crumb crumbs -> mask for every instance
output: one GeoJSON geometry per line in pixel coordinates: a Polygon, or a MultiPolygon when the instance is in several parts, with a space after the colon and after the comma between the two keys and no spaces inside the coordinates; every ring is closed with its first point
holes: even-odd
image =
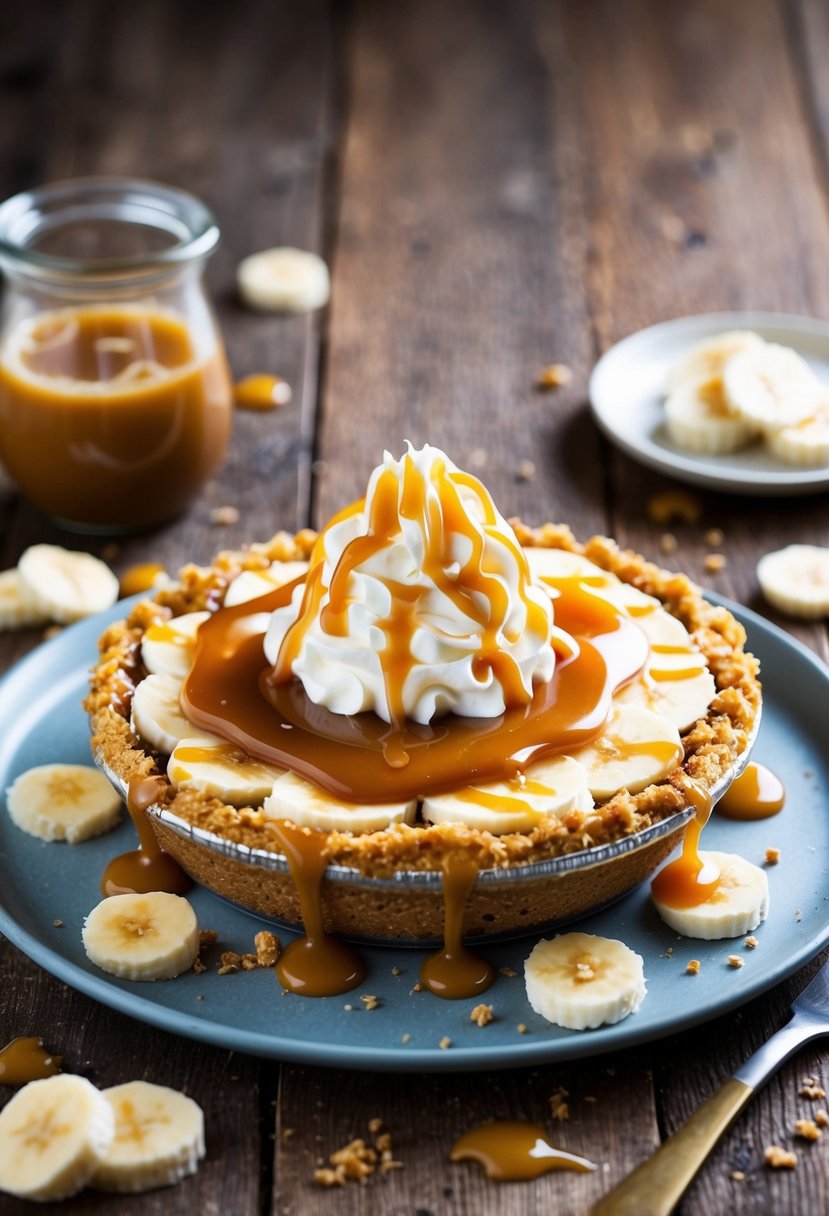
{"type": "Polygon", "coordinates": [[[536,384],[539,389],[546,390],[554,390],[566,386],[572,382],[573,376],[573,371],[568,365],[561,363],[553,363],[542,368],[538,375],[536,384]]]}
{"type": "Polygon", "coordinates": [[[445,1050],[449,1049],[452,1045],[452,1039],[448,1036],[443,1036],[439,1043],[439,1047],[441,1050],[445,1050]]]}
{"type": "Polygon", "coordinates": [[[555,1090],[549,1099],[550,1110],[552,1118],[562,1122],[568,1121],[570,1116],[568,1099],[569,1091],[563,1086],[555,1090]]]}
{"type": "Polygon", "coordinates": [[[282,1141],[287,1143],[289,1141],[294,1137],[295,1133],[295,1129],[291,1127],[286,1127],[282,1129],[281,1136],[282,1141]]]}
{"type": "Polygon", "coordinates": [[[535,477],[536,471],[536,464],[531,460],[525,459],[518,462],[515,469],[515,475],[518,481],[530,481],[535,477]]]}
{"type": "Polygon", "coordinates": [[[674,554],[678,548],[678,542],[677,538],[673,533],[665,532],[660,536],[659,543],[659,547],[661,552],[666,555],[674,554]]]}
{"type": "Polygon", "coordinates": [[[517,1026],[517,1032],[522,1035],[527,1033],[527,1026],[523,1023],[519,1023],[517,1026]]]}
{"type": "Polygon", "coordinates": [[[668,947],[665,952],[667,957],[671,958],[673,955],[673,947],[668,947]]]}
{"type": "Polygon", "coordinates": [[[823,1135],[815,1120],[808,1119],[800,1119],[795,1121],[794,1128],[794,1134],[800,1138],[809,1141],[816,1141],[823,1135]]]}
{"type": "Polygon", "coordinates": [[[730,1172],[729,1177],[733,1180],[739,1182],[744,1181],[746,1176],[744,1172],[740,1170],[735,1169],[730,1172]]]}
{"type": "Polygon", "coordinates": [[[226,505],[211,509],[210,513],[211,523],[218,526],[229,526],[237,523],[240,517],[239,509],[234,506],[226,505]]]}
{"type": "Polygon", "coordinates": [[[693,975],[699,974],[701,969],[701,964],[700,960],[694,959],[689,961],[686,967],[686,973],[693,975]]]}
{"type": "Polygon", "coordinates": [[[715,527],[707,530],[704,534],[704,541],[707,546],[716,549],[721,546],[725,538],[724,530],[715,527]]]}
{"type": "Polygon", "coordinates": [[[275,965],[281,951],[281,944],[279,938],[269,931],[262,930],[254,936],[254,944],[256,952],[257,964],[261,967],[269,967],[275,965]]]}
{"type": "Polygon", "coordinates": [[[474,1007],[470,1013],[470,1020],[480,1027],[484,1027],[493,1020],[493,1006],[481,1003],[474,1007]]]}
{"type": "Polygon", "coordinates": [[[394,976],[398,976],[400,973],[400,968],[397,966],[393,966],[391,969],[391,974],[394,976]]]}
{"type": "Polygon", "coordinates": [[[744,939],[744,943],[747,948],[752,949],[756,948],[759,943],[757,938],[753,935],[749,935],[744,939]]]}
{"type": "Polygon", "coordinates": [[[514,970],[507,966],[501,966],[499,969],[499,974],[509,978],[513,978],[517,976],[518,973],[514,970]]]}
{"type": "Polygon", "coordinates": [[[732,954],[728,956],[727,961],[729,966],[735,969],[742,968],[744,959],[738,955],[732,954]]]}
{"type": "Polygon", "coordinates": [[[774,847],[768,847],[765,852],[765,863],[768,865],[775,865],[779,863],[781,854],[779,849],[774,847]]]}
{"type": "Polygon", "coordinates": [[[219,975],[231,974],[237,972],[240,968],[242,961],[241,957],[236,951],[225,951],[220,956],[219,965],[217,969],[219,975]]]}
{"type": "Polygon", "coordinates": [[[349,1003],[343,1005],[343,1011],[350,1012],[354,1011],[354,1006],[349,1003]]]}
{"type": "Polygon", "coordinates": [[[204,1000],[204,996],[200,994],[199,994],[195,996],[196,1001],[202,1001],[204,1000]]]}
{"type": "Polygon", "coordinates": [[[411,1039],[411,1035],[407,1032],[401,1036],[401,1043],[405,1044],[409,1043],[411,1039]]]}
{"type": "Polygon", "coordinates": [[[57,918],[52,921],[53,927],[58,928],[63,927],[64,922],[61,918],[57,918]]]}
{"type": "Polygon", "coordinates": [[[373,994],[361,995],[360,999],[366,1011],[373,1011],[379,1007],[379,1001],[377,996],[373,994]]]}
{"type": "Polygon", "coordinates": [[[375,1137],[381,1130],[384,1122],[378,1116],[369,1120],[368,1127],[369,1132],[375,1137]]]}
{"type": "Polygon", "coordinates": [[[258,959],[256,954],[247,952],[241,956],[241,965],[243,970],[250,971],[257,969],[259,966],[258,959]]]}
{"type": "Polygon", "coordinates": [[[727,559],[725,555],[720,553],[710,553],[704,559],[704,568],[707,572],[714,573],[721,571],[727,566],[727,559]]]}
{"type": "Polygon", "coordinates": [[[202,961],[200,957],[197,956],[194,961],[192,967],[192,971],[197,975],[204,974],[208,969],[202,961]]]}
{"type": "Polygon", "coordinates": [[[825,1089],[816,1083],[814,1078],[807,1078],[804,1082],[800,1090],[800,1095],[811,1100],[818,1100],[826,1097],[825,1089]]]}
{"type": "Polygon", "coordinates": [[[829,1113],[823,1109],[818,1109],[815,1113],[814,1118],[817,1125],[822,1128],[829,1127],[829,1113]]]}
{"type": "Polygon", "coordinates": [[[796,1168],[797,1162],[797,1156],[795,1152],[786,1150],[781,1146],[777,1145],[768,1145],[764,1151],[764,1159],[766,1164],[774,1169],[779,1169],[783,1168],[792,1169],[796,1168]]]}
{"type": "Polygon", "coordinates": [[[422,986],[419,981],[415,983],[410,991],[410,994],[422,991],[422,986]]]}
{"type": "Polygon", "coordinates": [[[200,931],[199,936],[199,948],[202,949],[213,944],[217,941],[218,935],[216,931],[208,929],[200,931]]]}
{"type": "Polygon", "coordinates": [[[649,497],[646,508],[648,516],[653,523],[666,524],[676,521],[692,524],[698,523],[702,514],[702,506],[698,497],[688,491],[682,490],[668,490],[649,497]]]}

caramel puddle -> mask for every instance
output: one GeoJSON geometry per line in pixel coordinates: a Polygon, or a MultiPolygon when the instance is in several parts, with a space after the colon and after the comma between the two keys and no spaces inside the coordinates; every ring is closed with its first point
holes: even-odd
{"type": "Polygon", "coordinates": [[[785,800],[785,787],[778,777],[764,765],[751,761],[741,775],[736,778],[716,806],[717,812],[728,818],[740,820],[758,820],[770,817],[782,810],[785,800]]]}
{"type": "Polygon", "coordinates": [[[586,1159],[557,1148],[548,1142],[546,1130],[539,1124],[516,1121],[495,1121],[470,1130],[453,1144],[450,1156],[451,1161],[473,1160],[480,1164],[489,1178],[500,1182],[530,1180],[555,1170],[570,1170],[589,1173],[597,1168],[595,1164],[586,1159]]]}
{"type": "Polygon", "coordinates": [[[689,782],[686,792],[695,809],[695,817],[688,823],[680,857],[670,863],[656,875],[651,884],[652,893],[661,902],[673,908],[695,907],[709,899],[716,890],[719,882],[719,875],[713,879],[706,878],[704,862],[700,856],[698,846],[701,833],[711,814],[712,802],[709,792],[694,782],[689,782]]]}
{"type": "Polygon", "coordinates": [[[444,944],[442,949],[426,958],[421,966],[420,983],[436,996],[446,999],[461,999],[474,996],[487,990],[495,979],[495,969],[491,964],[465,947],[462,940],[463,916],[467,900],[476,879],[479,867],[473,859],[460,854],[450,854],[445,861],[443,876],[444,902],[444,944]]]}
{"type": "Polygon", "coordinates": [[[60,1073],[63,1057],[49,1053],[44,1047],[42,1039],[35,1036],[15,1038],[0,1050],[0,1085],[21,1086],[33,1081],[47,1078],[60,1073]]]}
{"type": "Polygon", "coordinates": [[[127,808],[136,830],[140,844],[139,848],[112,858],[105,868],[101,881],[101,892],[106,896],[128,893],[145,893],[159,891],[183,895],[192,885],[192,881],[171,855],[161,849],[145,816],[145,810],[155,802],[166,785],[164,778],[136,776],[131,777],[128,788],[127,808]]]}

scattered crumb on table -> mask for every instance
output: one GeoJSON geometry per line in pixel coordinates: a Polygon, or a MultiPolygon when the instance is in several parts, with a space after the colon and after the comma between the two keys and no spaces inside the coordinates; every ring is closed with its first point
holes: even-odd
{"type": "Polygon", "coordinates": [[[774,1169],[794,1169],[797,1165],[797,1156],[795,1152],[786,1150],[781,1145],[768,1145],[764,1151],[764,1160],[767,1165],[774,1169]]]}
{"type": "Polygon", "coordinates": [[[699,974],[701,968],[701,964],[700,960],[694,959],[689,961],[685,969],[688,974],[695,975],[699,974]]]}

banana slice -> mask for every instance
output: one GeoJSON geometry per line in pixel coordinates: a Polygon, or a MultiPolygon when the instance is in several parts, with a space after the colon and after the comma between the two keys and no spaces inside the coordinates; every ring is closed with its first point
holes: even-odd
{"type": "Polygon", "coordinates": [[[659,601],[620,579],[611,572],[604,570],[581,555],[564,550],[538,547],[530,547],[524,550],[534,580],[554,589],[556,581],[562,579],[581,578],[586,589],[629,615],[636,617],[656,610],[661,606],[659,601]]]}
{"type": "Polygon", "coordinates": [[[645,634],[652,647],[671,647],[686,649],[690,651],[694,649],[694,644],[683,623],[662,607],[658,606],[652,611],[638,615],[636,619],[636,624],[645,634]]]}
{"type": "Polygon", "coordinates": [[[762,591],[769,603],[782,612],[797,617],[815,619],[829,615],[829,549],[812,545],[794,544],[762,556],[757,566],[757,576],[762,591]]]}
{"type": "Polygon", "coordinates": [[[479,785],[451,793],[427,796],[423,801],[422,816],[429,823],[463,823],[496,835],[531,831],[546,816],[564,814],[573,809],[590,810],[593,805],[584,768],[569,756],[557,756],[532,765],[517,780],[479,785]]]}
{"type": "Polygon", "coordinates": [[[156,750],[167,754],[171,753],[179,741],[192,736],[196,728],[187,719],[180,709],[181,680],[174,676],[157,674],[151,674],[141,681],[135,689],[132,700],[130,725],[134,733],[156,750]]]}
{"type": "Polygon", "coordinates": [[[119,587],[117,578],[102,561],[87,553],[70,551],[54,545],[40,544],[31,547],[22,554],[18,564],[19,575],[26,594],[38,610],[57,623],[69,623],[102,611],[111,606],[118,599],[119,587]]]}
{"type": "Polygon", "coordinates": [[[586,772],[587,784],[593,797],[601,801],[612,797],[617,791],[625,789],[634,794],[668,775],[682,761],[684,753],[677,727],[666,718],[641,705],[616,705],[608,726],[603,735],[583,749],[572,754],[586,772]]]}
{"type": "Polygon", "coordinates": [[[814,467],[829,464],[829,410],[825,403],[819,411],[795,426],[782,428],[769,434],[766,440],[770,451],[785,463],[802,467],[814,467]]]}
{"type": "Polygon", "coordinates": [[[592,1029],[604,1024],[615,1024],[639,1008],[646,994],[643,959],[620,941],[579,932],[557,935],[551,940],[542,939],[534,948],[525,964],[525,981],[528,1000],[534,1011],[549,1021],[573,1030],[592,1029]]]}
{"type": "Polygon", "coordinates": [[[196,1102],[179,1091],[138,1080],[103,1090],[102,1095],[112,1109],[115,1121],[115,1135],[104,1159],[91,1178],[90,1185],[99,1190],[136,1193],[174,1184],[195,1173],[205,1153],[203,1112],[196,1102]]]}
{"type": "Polygon", "coordinates": [[[109,831],[119,823],[122,802],[107,778],[97,769],[90,766],[56,763],[32,768],[19,775],[7,792],[7,807],[11,819],[21,830],[44,841],[64,841],[75,844],[109,831]]]}
{"type": "Polygon", "coordinates": [[[143,662],[149,673],[173,676],[183,680],[189,673],[195,651],[195,641],[198,628],[211,615],[208,611],[188,613],[148,627],[143,636],[141,649],[143,662]]]}
{"type": "Polygon", "coordinates": [[[114,1137],[115,1121],[111,1106],[99,1091],[85,1078],[68,1073],[28,1083],[8,1103],[0,1114],[0,1190],[21,1198],[41,1202],[63,1199],[77,1194],[89,1181],[105,1156],[114,1137]]]}
{"type": "Polygon", "coordinates": [[[710,851],[699,853],[699,858],[709,872],[720,871],[717,886],[705,901],[690,907],[673,907],[657,899],[652,891],[652,900],[660,916],[667,925],[684,936],[707,940],[715,940],[740,936],[753,930],[766,918],[769,902],[768,880],[765,871],[735,854],[710,851]]]}
{"type": "Polygon", "coordinates": [[[38,607],[23,583],[17,568],[0,572],[0,630],[39,626],[46,624],[51,618],[38,607]]]}
{"type": "Polygon", "coordinates": [[[723,369],[723,385],[726,399],[732,411],[748,422],[764,430],[772,430],[795,425],[816,413],[825,389],[806,362],[792,349],[774,344],[765,344],[759,348],[750,348],[734,355],[723,369]]]}
{"type": "Polygon", "coordinates": [[[199,931],[196,916],[190,904],[182,897],[162,892],[151,892],[144,894],[122,894],[104,898],[87,916],[82,933],[83,945],[89,959],[101,969],[119,977],[139,981],[152,981],[172,978],[192,967],[199,950],[199,931]]]}
{"type": "Polygon", "coordinates": [[[229,607],[253,600],[304,575],[308,569],[308,563],[300,561],[273,562],[267,571],[242,571],[228,586],[223,605],[229,607]]]}
{"type": "Polygon", "coordinates": [[[284,772],[273,784],[272,792],[264,799],[263,808],[266,816],[271,819],[289,819],[300,826],[330,831],[344,831],[356,835],[379,831],[398,823],[413,824],[417,808],[417,798],[405,803],[367,805],[349,803],[334,797],[291,772],[284,772]]]}
{"type": "Polygon", "coordinates": [[[684,450],[703,454],[714,455],[734,452],[750,444],[760,433],[758,426],[732,409],[724,393],[724,381],[718,376],[702,383],[686,381],[673,390],[665,403],[665,417],[668,433],[676,445],[684,450]]]}
{"type": "Polygon", "coordinates": [[[197,737],[191,736],[179,741],[171,753],[167,769],[168,778],[178,787],[195,789],[220,798],[231,806],[260,806],[272,791],[276,781],[284,774],[284,770],[255,759],[233,744],[214,736],[202,735],[197,737]]]}
{"type": "Polygon", "coordinates": [[[707,382],[716,377],[721,376],[727,362],[736,354],[747,349],[757,349],[764,345],[763,339],[751,331],[727,331],[694,345],[674,368],[668,377],[667,386],[669,392],[686,383],[698,384],[707,382]]]}
{"type": "Polygon", "coordinates": [[[261,311],[277,311],[295,313],[305,313],[321,308],[327,303],[330,295],[330,278],[326,263],[316,253],[289,247],[277,247],[247,257],[239,265],[237,271],[237,284],[242,299],[249,307],[261,311]]]}

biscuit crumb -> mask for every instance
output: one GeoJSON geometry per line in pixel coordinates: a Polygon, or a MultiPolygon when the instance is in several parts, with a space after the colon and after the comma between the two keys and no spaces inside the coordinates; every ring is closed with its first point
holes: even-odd
{"type": "Polygon", "coordinates": [[[727,558],[722,553],[710,553],[704,559],[704,568],[707,572],[714,573],[721,571],[727,566],[727,558]]]}
{"type": "Polygon", "coordinates": [[[527,1033],[527,1026],[523,1023],[519,1023],[517,1026],[517,1030],[519,1034],[523,1034],[527,1033]]]}
{"type": "Polygon", "coordinates": [[[361,995],[360,999],[364,1006],[366,1011],[372,1011],[379,1007],[379,1001],[377,996],[373,994],[361,995]]]}
{"type": "Polygon", "coordinates": [[[802,1139],[810,1141],[816,1141],[821,1137],[822,1133],[816,1122],[810,1119],[801,1119],[795,1121],[794,1128],[794,1134],[802,1139]]]}
{"type": "Polygon", "coordinates": [[[406,1044],[411,1041],[411,1036],[408,1032],[401,1035],[401,1043],[406,1044]]]}
{"type": "Polygon", "coordinates": [[[740,969],[743,965],[743,959],[738,955],[732,954],[728,956],[727,962],[729,966],[735,969],[740,969]]]}
{"type": "Polygon", "coordinates": [[[282,1129],[281,1136],[283,1142],[287,1142],[291,1140],[295,1134],[295,1129],[291,1127],[286,1127],[282,1129]]]}
{"type": "Polygon", "coordinates": [[[826,1098],[826,1093],[824,1088],[814,1082],[814,1078],[807,1078],[804,1082],[800,1090],[800,1095],[811,1100],[816,1100],[826,1098]]]}
{"type": "Polygon", "coordinates": [[[678,489],[665,491],[649,497],[646,508],[648,516],[652,522],[665,525],[675,521],[693,524],[699,523],[702,513],[702,506],[698,497],[688,491],[678,489]]]}
{"type": "Polygon", "coordinates": [[[445,1050],[451,1047],[452,1041],[449,1036],[443,1036],[439,1043],[439,1047],[441,1050],[445,1050]]]}
{"type": "Polygon", "coordinates": [[[238,971],[242,962],[241,956],[236,951],[225,951],[220,956],[219,965],[217,970],[219,975],[231,974],[238,971]]]}
{"type": "Polygon", "coordinates": [[[749,935],[744,939],[744,943],[747,948],[752,949],[756,948],[759,943],[757,938],[753,935],[749,935]]]}
{"type": "Polygon", "coordinates": [[[493,1020],[493,1006],[481,1003],[473,1008],[470,1014],[470,1020],[477,1024],[479,1027],[483,1027],[493,1020]]]}
{"type": "Polygon", "coordinates": [[[779,863],[781,854],[779,849],[774,847],[768,847],[765,852],[765,864],[770,865],[775,865],[779,863]]]}
{"type": "Polygon", "coordinates": [[[701,961],[694,959],[689,961],[686,967],[686,973],[693,975],[699,974],[701,969],[701,961]]]}
{"type": "Polygon", "coordinates": [[[782,1146],[776,1145],[768,1145],[764,1151],[764,1157],[765,1163],[774,1169],[779,1169],[783,1168],[792,1169],[796,1168],[797,1162],[797,1156],[795,1152],[785,1150],[782,1146]]]}
{"type": "Polygon", "coordinates": [[[553,390],[570,384],[573,378],[573,371],[568,365],[561,363],[553,363],[542,368],[538,375],[536,383],[538,388],[544,390],[553,390]]]}
{"type": "Polygon", "coordinates": [[[281,951],[281,944],[279,938],[269,931],[263,930],[256,934],[254,938],[254,943],[256,951],[257,964],[261,967],[267,967],[275,965],[281,951]]]}
{"type": "Polygon", "coordinates": [[[193,972],[197,975],[201,974],[207,971],[207,968],[198,955],[193,963],[192,968],[193,972]]]}
{"type": "Polygon", "coordinates": [[[818,1109],[815,1113],[815,1122],[820,1128],[829,1127],[829,1114],[823,1109],[818,1109]]]}
{"type": "Polygon", "coordinates": [[[507,966],[501,966],[499,969],[499,974],[509,978],[513,978],[517,976],[518,973],[509,967],[507,966]]]}
{"type": "Polygon", "coordinates": [[[391,974],[394,976],[398,976],[400,973],[400,968],[396,966],[391,967],[391,974]]]}
{"type": "Polygon", "coordinates": [[[239,509],[234,506],[226,505],[211,509],[210,513],[211,523],[218,526],[228,526],[237,523],[240,517],[239,509]]]}
{"type": "Polygon", "coordinates": [[[535,477],[536,471],[536,467],[534,461],[525,459],[518,462],[516,466],[515,473],[517,480],[522,481],[530,481],[535,477]]]}
{"type": "Polygon", "coordinates": [[[564,1122],[569,1120],[569,1105],[566,1099],[569,1097],[569,1091],[562,1086],[555,1090],[549,1099],[550,1112],[552,1117],[558,1121],[564,1122]]]}
{"type": "Polygon", "coordinates": [[[730,1172],[729,1176],[732,1180],[740,1182],[745,1180],[745,1174],[743,1171],[735,1169],[730,1172]]]}
{"type": "Polygon", "coordinates": [[[199,946],[200,950],[216,942],[218,936],[216,930],[202,930],[199,934],[199,946]]]}
{"type": "Polygon", "coordinates": [[[60,928],[58,927],[63,927],[64,923],[62,919],[57,918],[53,920],[53,927],[60,928]]]}
{"type": "Polygon", "coordinates": [[[660,537],[659,542],[659,547],[661,552],[666,555],[674,554],[678,548],[678,541],[676,536],[672,533],[668,532],[664,532],[660,537]]]}
{"type": "Polygon", "coordinates": [[[714,527],[707,530],[704,535],[704,541],[707,546],[716,549],[721,546],[725,537],[722,529],[714,527]]]}
{"type": "Polygon", "coordinates": [[[368,1127],[369,1132],[375,1137],[381,1130],[384,1122],[378,1116],[369,1120],[368,1127]]]}
{"type": "Polygon", "coordinates": [[[256,954],[247,952],[241,956],[241,965],[243,970],[247,971],[251,971],[258,968],[259,964],[256,954]]]}
{"type": "Polygon", "coordinates": [[[410,994],[415,993],[422,991],[422,986],[419,981],[415,983],[410,991],[410,994]]]}

